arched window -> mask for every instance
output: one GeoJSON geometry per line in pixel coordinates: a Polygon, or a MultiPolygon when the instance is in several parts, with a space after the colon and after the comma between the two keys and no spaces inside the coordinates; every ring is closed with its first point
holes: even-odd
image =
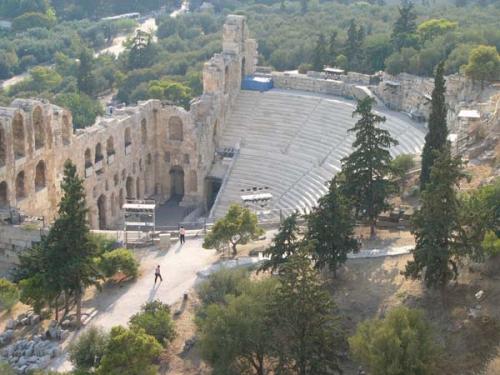
{"type": "Polygon", "coordinates": [[[117,186],[119,183],[119,176],[120,175],[116,174],[114,176],[114,186],[117,186]]]}
{"type": "Polygon", "coordinates": [[[119,209],[121,210],[123,209],[124,201],[123,189],[120,189],[119,194],[119,209]]]}
{"type": "Polygon", "coordinates": [[[6,155],[7,157],[6,148],[6,140],[5,133],[4,129],[0,126],[0,167],[1,167],[5,166],[6,162],[6,155]]]}
{"type": "Polygon", "coordinates": [[[62,125],[62,139],[63,145],[69,145],[71,141],[72,127],[72,126],[69,121],[69,119],[67,115],[63,115],[62,120],[63,124],[62,125]]]}
{"type": "Polygon", "coordinates": [[[7,182],[3,181],[1,182],[0,183],[0,207],[3,208],[7,207],[9,206],[8,193],[8,187],[7,182]]]}
{"type": "Polygon", "coordinates": [[[170,118],[169,123],[169,139],[175,141],[183,141],[183,125],[182,121],[179,117],[175,116],[174,116],[170,118]]]}
{"type": "Polygon", "coordinates": [[[142,119],[141,124],[141,135],[142,143],[144,146],[147,142],[147,126],[146,119],[142,119]]]}
{"type": "Polygon", "coordinates": [[[102,147],[101,143],[97,143],[95,147],[95,161],[96,163],[102,160],[103,158],[102,147]]]}
{"type": "Polygon", "coordinates": [[[149,167],[152,163],[152,158],[151,154],[148,154],[146,158],[146,163],[149,167]]]}
{"type": "Polygon", "coordinates": [[[110,136],[107,141],[106,144],[106,148],[107,156],[109,156],[115,154],[114,145],[114,141],[112,136],[110,136]]]}
{"type": "Polygon", "coordinates": [[[191,171],[189,174],[189,179],[190,191],[193,192],[197,192],[198,190],[198,184],[197,175],[196,171],[191,171]]]}
{"type": "Polygon", "coordinates": [[[229,89],[229,66],[225,66],[224,83],[224,92],[225,94],[228,93],[229,89]]]}
{"type": "Polygon", "coordinates": [[[127,199],[135,199],[134,184],[133,178],[129,176],[126,181],[126,193],[127,199]]]}
{"type": "Polygon", "coordinates": [[[37,164],[35,174],[35,190],[37,191],[42,189],[46,187],[46,169],[45,164],[43,160],[42,160],[37,164]]]}
{"type": "Polygon", "coordinates": [[[137,199],[141,199],[142,195],[141,183],[139,178],[137,178],[136,181],[136,195],[137,199]]]}
{"type": "Polygon", "coordinates": [[[25,176],[24,171],[20,171],[22,172],[19,172],[16,178],[16,200],[20,200],[26,197],[25,182],[25,176]]]}
{"type": "Polygon", "coordinates": [[[92,160],[91,152],[90,149],[87,148],[85,151],[85,168],[88,168],[92,166],[93,165],[92,160]]]}
{"type": "Polygon", "coordinates": [[[124,137],[124,143],[125,147],[130,146],[132,142],[131,137],[131,133],[130,128],[126,128],[125,130],[124,137]]]}
{"type": "Polygon", "coordinates": [[[40,107],[36,107],[34,111],[33,112],[33,123],[35,139],[35,149],[39,149],[43,147],[45,144],[45,132],[43,124],[43,115],[42,111],[40,107]]]}
{"type": "Polygon", "coordinates": [[[110,205],[111,203],[111,213],[112,217],[115,217],[116,215],[116,198],[115,193],[112,193],[111,198],[110,205]]]}
{"type": "Polygon", "coordinates": [[[24,129],[23,118],[21,114],[17,113],[14,118],[13,123],[14,150],[15,158],[17,159],[21,158],[25,156],[25,134],[24,129]]]}

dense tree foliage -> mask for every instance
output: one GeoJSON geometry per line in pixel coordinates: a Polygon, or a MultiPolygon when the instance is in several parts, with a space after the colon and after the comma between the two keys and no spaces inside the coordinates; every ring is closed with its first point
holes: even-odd
{"type": "Polygon", "coordinates": [[[172,341],[175,336],[174,324],[171,317],[170,307],[158,300],[144,304],[141,308],[141,311],[130,318],[129,324],[131,329],[143,329],[147,334],[152,336],[161,344],[165,346],[172,341]]]}
{"type": "Polygon", "coordinates": [[[371,237],[375,236],[375,225],[379,214],[389,209],[389,205],[387,201],[388,196],[395,191],[395,183],[388,178],[391,172],[391,164],[392,158],[389,151],[390,146],[397,145],[396,139],[392,138],[389,131],[376,126],[385,121],[385,117],[380,116],[372,112],[373,98],[367,97],[357,102],[357,109],[353,112],[353,116],[360,116],[360,118],[349,132],[355,132],[356,138],[353,144],[353,152],[342,160],[342,192],[351,199],[358,215],[368,220],[371,230],[371,237]]]}
{"type": "Polygon", "coordinates": [[[19,291],[16,285],[8,280],[4,279],[5,278],[0,278],[0,310],[9,310],[18,302],[19,298],[19,291]]]}
{"type": "Polygon", "coordinates": [[[358,242],[354,237],[354,230],[355,220],[352,207],[348,199],[342,194],[341,188],[335,178],[330,183],[329,190],[325,195],[318,200],[318,204],[307,217],[307,240],[311,242],[314,249],[313,254],[313,258],[318,268],[326,267],[335,274],[337,269],[347,260],[347,253],[356,252],[359,248],[358,242]]]}
{"type": "Polygon", "coordinates": [[[205,238],[203,245],[204,248],[214,248],[220,251],[231,250],[233,255],[237,255],[237,244],[245,244],[252,240],[255,240],[264,233],[263,229],[259,226],[257,216],[248,209],[237,204],[233,204],[229,208],[224,218],[218,220],[214,225],[210,233],[205,238]]]}
{"type": "Polygon", "coordinates": [[[500,79],[500,56],[497,50],[494,46],[479,46],[471,51],[468,64],[465,67],[465,73],[473,79],[482,82],[490,80],[496,80],[500,79]]]}
{"type": "Polygon", "coordinates": [[[349,339],[350,346],[353,353],[366,367],[371,375],[429,375],[437,373],[435,366],[439,352],[431,327],[420,310],[415,310],[404,307],[399,307],[392,309],[384,319],[373,319],[359,324],[355,335],[349,339]]]}
{"type": "Polygon", "coordinates": [[[74,342],[70,344],[68,351],[70,360],[77,370],[88,371],[97,368],[106,350],[109,339],[109,334],[102,329],[97,327],[90,327],[82,333],[74,342]]]}
{"type": "Polygon", "coordinates": [[[414,215],[412,221],[413,227],[412,231],[416,239],[416,246],[412,252],[414,259],[406,265],[406,276],[414,278],[423,278],[427,286],[439,288],[443,291],[449,281],[456,278],[458,274],[457,260],[463,255],[460,238],[461,229],[460,218],[459,201],[455,189],[458,183],[463,176],[460,159],[451,156],[450,147],[446,146],[441,152],[435,150],[436,156],[431,171],[430,179],[421,195],[421,207],[414,215]]]}
{"type": "Polygon", "coordinates": [[[422,154],[420,181],[420,189],[424,190],[425,186],[430,180],[431,169],[439,152],[443,151],[447,144],[448,129],[447,128],[447,109],[445,101],[445,93],[446,91],[444,75],[444,64],[442,61],[437,68],[434,83],[434,88],[432,93],[431,110],[428,123],[428,132],[425,137],[425,142],[422,154]]]}

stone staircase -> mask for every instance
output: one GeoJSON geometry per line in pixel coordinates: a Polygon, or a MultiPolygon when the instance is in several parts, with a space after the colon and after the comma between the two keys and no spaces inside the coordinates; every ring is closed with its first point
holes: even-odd
{"type": "MultiPolygon", "coordinates": [[[[220,143],[222,147],[229,147],[240,141],[240,154],[232,170],[225,187],[221,190],[217,205],[212,211],[215,218],[223,216],[232,202],[241,203],[241,195],[247,194],[270,193],[274,196],[268,206],[277,215],[281,209],[287,213],[297,209],[306,214],[327,190],[326,183],[340,170],[342,158],[351,152],[354,135],[347,132],[357,120],[351,116],[355,106],[354,102],[330,96],[323,96],[295,91],[272,90],[264,93],[249,91],[241,91],[226,124],[220,143]]],[[[402,114],[385,110],[380,110],[387,120],[383,125],[401,143],[390,151],[393,156],[404,153],[420,153],[424,141],[425,129],[402,114]]]]}

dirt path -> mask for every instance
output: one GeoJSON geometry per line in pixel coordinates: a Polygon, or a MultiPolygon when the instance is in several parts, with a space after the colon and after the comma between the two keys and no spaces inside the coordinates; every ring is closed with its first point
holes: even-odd
{"type": "MultiPolygon", "coordinates": [[[[141,266],[141,274],[136,281],[119,285],[106,285],[103,290],[88,298],[84,302],[83,311],[91,316],[86,326],[96,325],[109,329],[113,326],[120,325],[126,325],[130,317],[137,312],[145,302],[157,299],[168,304],[172,304],[177,301],[196,284],[198,277],[197,273],[218,259],[215,251],[202,249],[202,239],[189,239],[182,247],[178,244],[174,244],[168,252],[153,249],[141,251],[139,255],[141,266]],[[159,264],[162,270],[163,282],[158,284],[154,285],[154,268],[159,264]]],[[[65,355],[54,362],[51,369],[59,371],[67,371],[72,368],[65,355]]],[[[72,341],[78,335],[74,333],[66,342],[72,341]]]]}

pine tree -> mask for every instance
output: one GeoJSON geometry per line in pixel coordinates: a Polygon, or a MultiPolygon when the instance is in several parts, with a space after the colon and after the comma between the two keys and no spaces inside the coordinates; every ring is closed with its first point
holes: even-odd
{"type": "Polygon", "coordinates": [[[301,375],[318,375],[337,374],[341,373],[338,363],[339,343],[341,336],[339,328],[338,318],[334,313],[334,304],[329,294],[321,284],[317,272],[313,269],[309,255],[311,250],[310,244],[304,243],[302,247],[297,254],[293,255],[285,265],[280,278],[280,285],[270,311],[270,319],[272,319],[275,339],[273,343],[275,355],[278,359],[275,374],[290,373],[301,375]]]}
{"type": "Polygon", "coordinates": [[[385,117],[372,113],[372,106],[375,100],[367,96],[365,99],[358,101],[357,108],[352,114],[362,116],[349,132],[356,132],[356,138],[353,144],[354,151],[347,157],[342,160],[342,176],[344,180],[342,189],[344,194],[352,200],[357,213],[368,220],[371,230],[371,237],[376,237],[375,227],[377,218],[380,213],[386,211],[390,207],[386,200],[389,195],[397,190],[396,184],[387,178],[391,170],[391,164],[392,158],[389,151],[390,146],[399,144],[392,138],[389,131],[377,127],[376,125],[385,121],[385,117]]]}
{"type": "Polygon", "coordinates": [[[335,31],[330,34],[330,36],[328,44],[328,62],[331,66],[335,66],[338,51],[337,50],[337,35],[338,35],[337,31],[335,31]]]}
{"type": "Polygon", "coordinates": [[[281,269],[286,260],[291,256],[297,252],[301,244],[301,240],[299,239],[298,226],[297,221],[298,217],[298,213],[294,213],[286,218],[283,222],[270,247],[264,252],[264,256],[270,257],[270,259],[264,262],[260,269],[263,271],[271,270],[273,272],[281,269]]]}
{"type": "Polygon", "coordinates": [[[401,7],[398,8],[399,16],[394,25],[391,37],[392,44],[397,51],[399,51],[405,47],[415,47],[417,43],[417,34],[416,15],[413,3],[407,0],[403,0],[401,7]]]}
{"type": "Polygon", "coordinates": [[[313,70],[320,72],[324,70],[323,69],[327,59],[327,55],[326,44],[325,38],[323,34],[320,34],[314,50],[313,53],[313,59],[312,63],[313,67],[313,70]]]}
{"type": "Polygon", "coordinates": [[[95,82],[94,77],[92,72],[93,68],[93,59],[92,52],[87,49],[83,49],[79,56],[79,62],[77,76],[77,83],[78,91],[86,94],[92,96],[94,92],[95,82]]]}
{"type": "Polygon", "coordinates": [[[97,250],[90,239],[86,216],[88,211],[86,205],[84,188],[82,179],[77,174],[76,167],[69,159],[64,166],[64,177],[61,185],[63,196],[59,205],[58,217],[51,228],[47,238],[48,259],[53,265],[59,285],[66,291],[75,295],[77,312],[76,310],[77,321],[80,325],[81,319],[81,302],[84,291],[87,286],[96,284],[99,279],[99,273],[94,267],[94,258],[97,254],[97,250]]]}
{"type": "Polygon", "coordinates": [[[434,88],[432,94],[431,110],[428,123],[428,132],[425,138],[425,143],[422,154],[422,163],[420,179],[420,187],[423,191],[430,178],[431,170],[436,156],[435,151],[441,152],[446,147],[448,133],[446,117],[447,117],[447,110],[445,100],[445,91],[446,91],[444,75],[444,62],[441,62],[437,68],[434,83],[434,88]]]}
{"type": "Polygon", "coordinates": [[[416,246],[413,252],[414,260],[409,262],[406,267],[405,273],[406,277],[418,278],[422,277],[428,287],[437,287],[443,290],[447,283],[458,275],[456,260],[459,256],[461,247],[458,237],[461,232],[459,221],[459,201],[456,194],[455,187],[463,176],[461,168],[461,161],[458,157],[452,158],[449,145],[442,152],[434,151],[437,155],[431,171],[430,179],[421,197],[422,206],[414,215],[412,222],[413,227],[412,231],[416,239],[416,246]]]}
{"type": "Polygon", "coordinates": [[[347,260],[347,254],[351,252],[356,252],[359,248],[358,241],[354,238],[353,233],[355,222],[351,207],[348,201],[342,194],[335,178],[330,183],[329,192],[318,200],[318,204],[307,218],[307,222],[308,228],[307,237],[314,245],[313,257],[316,262],[316,266],[320,268],[328,266],[331,271],[336,273],[337,268],[347,260]]]}
{"type": "Polygon", "coordinates": [[[362,58],[362,46],[364,39],[364,28],[361,26],[358,27],[354,19],[350,23],[347,33],[347,38],[344,53],[348,60],[348,69],[356,71],[360,69],[362,58]]]}

